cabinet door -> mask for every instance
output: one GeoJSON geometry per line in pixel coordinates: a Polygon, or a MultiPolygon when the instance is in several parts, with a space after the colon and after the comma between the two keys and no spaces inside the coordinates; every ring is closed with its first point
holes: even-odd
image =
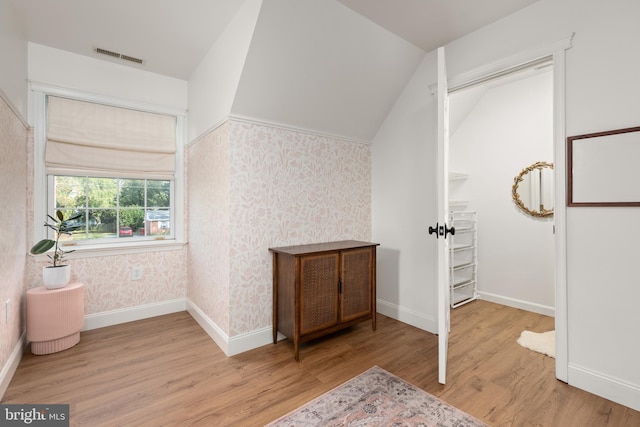
{"type": "Polygon", "coordinates": [[[342,252],[342,264],[341,278],[342,282],[341,305],[341,321],[346,321],[371,314],[372,310],[371,304],[372,294],[372,274],[373,248],[361,248],[342,252]]]}
{"type": "Polygon", "coordinates": [[[301,258],[300,303],[300,335],[306,334],[332,326],[338,323],[338,316],[339,256],[338,252],[328,254],[305,256],[301,258]]]}

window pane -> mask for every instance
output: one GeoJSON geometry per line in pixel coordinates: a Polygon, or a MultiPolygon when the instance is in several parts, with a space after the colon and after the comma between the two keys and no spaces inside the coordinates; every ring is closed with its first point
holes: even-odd
{"type": "Polygon", "coordinates": [[[171,215],[169,209],[159,209],[155,210],[151,210],[147,211],[145,228],[146,230],[146,234],[150,236],[165,236],[170,235],[171,231],[171,215]]]}
{"type": "Polygon", "coordinates": [[[67,216],[65,213],[65,218],[69,217],[72,215],[80,214],[83,215],[72,221],[68,221],[69,225],[75,228],[72,232],[73,236],[73,240],[79,240],[86,239],[87,229],[88,225],[86,220],[87,214],[86,209],[78,209],[73,212],[69,212],[67,216]]]}
{"type": "Polygon", "coordinates": [[[170,208],[170,181],[166,180],[147,180],[147,206],[150,208],[170,208]]]}
{"type": "Polygon", "coordinates": [[[122,209],[120,212],[120,224],[119,237],[132,237],[135,235],[140,235],[140,230],[143,229],[142,235],[144,235],[144,208],[134,209],[122,209]]]}
{"type": "Polygon", "coordinates": [[[89,238],[93,239],[102,238],[116,238],[117,210],[115,209],[102,209],[98,210],[91,210],[96,218],[96,229],[90,234],[89,238]]]}
{"type": "MultiPolygon", "coordinates": [[[[122,179],[120,180],[119,199],[120,207],[145,207],[145,180],[122,179]]],[[[142,214],[141,219],[144,218],[142,214]]]]}
{"type": "MultiPolygon", "coordinates": [[[[64,209],[59,209],[62,213],[65,220],[67,220],[73,216],[78,213],[74,210],[64,209]]],[[[72,235],[62,234],[60,237],[60,242],[62,243],[74,240],[75,238],[72,232],[72,235]]],[[[68,221],[68,224],[74,226],[79,226],[79,222],[77,222],[82,218],[72,221],[68,221]]],[[[57,222],[48,218],[47,222],[53,225],[57,222]]],[[[56,220],[57,220],[56,214],[51,214],[56,220]]],[[[51,233],[50,238],[56,238],[51,233]]],[[[49,232],[53,233],[53,231],[49,232]]]]}
{"type": "Polygon", "coordinates": [[[114,241],[150,237],[171,237],[171,180],[157,180],[54,176],[56,198],[55,206],[64,210],[66,218],[79,213],[80,217],[73,221],[73,225],[77,227],[67,239],[90,241],[97,240],[114,241]]]}
{"type": "Polygon", "coordinates": [[[96,178],[88,177],[88,207],[95,208],[113,208],[117,206],[117,178],[96,178]]]}
{"type": "Polygon", "coordinates": [[[86,177],[58,176],[55,179],[55,203],[56,209],[60,209],[82,207],[86,205],[86,177]]]}

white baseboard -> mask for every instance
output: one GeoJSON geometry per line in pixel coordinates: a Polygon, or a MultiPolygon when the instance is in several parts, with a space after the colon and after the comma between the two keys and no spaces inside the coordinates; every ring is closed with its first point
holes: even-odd
{"type": "MultiPolygon", "coordinates": [[[[231,338],[219,327],[195,304],[191,300],[187,300],[187,311],[205,331],[227,356],[232,356],[250,350],[269,344],[273,343],[272,332],[272,327],[267,327],[247,333],[232,337],[231,338]]],[[[285,338],[278,333],[278,339],[285,338]]]]}
{"type": "MultiPolygon", "coordinates": [[[[137,306],[93,314],[86,315],[84,321],[83,331],[139,320],[186,310],[186,299],[179,299],[137,306]]],[[[15,372],[27,345],[26,336],[24,331],[19,342],[0,372],[0,396],[3,396],[15,372]]]]}
{"type": "MultiPolygon", "coordinates": [[[[230,356],[270,344],[273,345],[272,327],[268,327],[257,330],[229,338],[229,351],[228,355],[230,356]]],[[[279,339],[284,338],[279,335],[279,339]]]]}
{"type": "MultiPolygon", "coordinates": [[[[217,325],[191,300],[187,300],[187,310],[190,314],[227,356],[231,356],[263,346],[273,343],[272,327],[267,327],[243,334],[232,337],[231,338],[217,325]]],[[[382,300],[377,300],[377,312],[403,322],[427,331],[433,333],[437,330],[435,319],[431,317],[415,311],[400,307],[382,300]]],[[[278,333],[277,339],[280,340],[285,338],[282,334],[278,333]]]]}
{"type": "Polygon", "coordinates": [[[229,336],[220,328],[197,306],[191,300],[187,299],[187,310],[188,312],[226,355],[229,356],[229,336]]]}
{"type": "Polygon", "coordinates": [[[25,349],[26,337],[26,331],[22,333],[22,334],[10,356],[0,372],[0,400],[2,399],[20,362],[25,349]]]}
{"type": "Polygon", "coordinates": [[[397,305],[389,302],[377,299],[377,312],[384,315],[432,333],[437,333],[437,322],[435,318],[397,305]]]}
{"type": "Polygon", "coordinates": [[[573,386],[628,407],[640,412],[640,386],[628,383],[621,380],[609,377],[605,375],[573,364],[569,364],[568,371],[568,381],[569,385],[573,386]]]}
{"type": "Polygon", "coordinates": [[[522,300],[511,298],[489,293],[479,291],[478,293],[479,299],[507,306],[532,312],[553,317],[555,317],[555,307],[546,306],[522,300]]]}
{"type": "MultiPolygon", "coordinates": [[[[83,331],[95,329],[153,317],[183,311],[187,311],[222,350],[228,356],[232,356],[267,344],[272,343],[272,328],[268,327],[229,338],[227,334],[212,321],[202,310],[189,299],[179,299],[132,307],[94,314],[86,315],[83,331]]],[[[278,339],[284,338],[279,334],[278,339]]]]}
{"type": "Polygon", "coordinates": [[[95,329],[153,317],[187,310],[185,298],[178,299],[149,304],[142,305],[104,312],[86,315],[84,324],[83,331],[95,329]]]}

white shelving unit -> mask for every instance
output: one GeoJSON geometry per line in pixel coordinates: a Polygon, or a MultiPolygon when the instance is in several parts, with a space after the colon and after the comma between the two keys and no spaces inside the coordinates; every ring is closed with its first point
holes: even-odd
{"type": "MultiPolygon", "coordinates": [[[[464,173],[454,172],[449,172],[448,181],[449,179],[449,187],[450,195],[460,196],[460,189],[464,182],[468,179],[469,175],[464,173]]],[[[463,199],[462,200],[458,197],[449,200],[449,208],[453,210],[460,210],[464,209],[468,205],[468,201],[463,199]]]]}
{"type": "Polygon", "coordinates": [[[451,236],[450,255],[450,299],[451,307],[455,308],[477,299],[477,220],[475,211],[451,211],[449,221],[451,226],[455,227],[455,234],[451,236]]]}

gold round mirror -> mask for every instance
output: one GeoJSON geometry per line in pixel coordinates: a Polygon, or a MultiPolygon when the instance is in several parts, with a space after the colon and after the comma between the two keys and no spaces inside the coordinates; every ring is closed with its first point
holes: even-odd
{"type": "Polygon", "coordinates": [[[553,163],[541,162],[537,162],[522,170],[520,174],[514,178],[514,183],[512,189],[512,194],[513,200],[518,207],[526,213],[535,217],[549,217],[553,216],[554,203],[553,190],[553,163]]]}

